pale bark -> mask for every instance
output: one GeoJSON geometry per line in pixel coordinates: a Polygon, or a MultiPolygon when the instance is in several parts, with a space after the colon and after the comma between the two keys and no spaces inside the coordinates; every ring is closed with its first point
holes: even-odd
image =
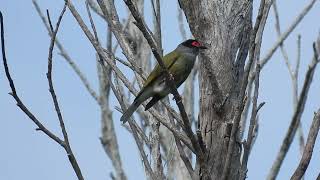
{"type": "MultiPolygon", "coordinates": [[[[223,3],[219,3],[215,1],[180,0],[180,4],[187,18],[191,31],[195,38],[209,45],[210,49],[199,55],[199,59],[201,71],[199,75],[200,87],[200,110],[199,119],[201,134],[208,151],[206,154],[205,165],[200,167],[200,176],[204,179],[220,179],[222,175],[227,149],[229,139],[227,129],[227,124],[232,122],[233,117],[233,111],[235,107],[236,95],[236,91],[231,90],[236,83],[234,67],[234,62],[236,58],[237,49],[240,47],[241,38],[244,33],[251,33],[249,32],[242,32],[251,13],[252,6],[238,1],[230,1],[223,3]],[[225,105],[220,112],[216,109],[211,107],[219,107],[223,99],[223,98],[230,94],[229,98],[225,105]]],[[[240,165],[240,153],[236,147],[232,159],[232,167],[229,175],[229,179],[238,179],[238,169],[240,165]]]]}

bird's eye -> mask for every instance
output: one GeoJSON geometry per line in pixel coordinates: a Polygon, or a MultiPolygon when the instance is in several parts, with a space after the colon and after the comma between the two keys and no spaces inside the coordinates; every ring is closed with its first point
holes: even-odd
{"type": "Polygon", "coordinates": [[[193,46],[198,47],[200,46],[200,43],[196,41],[194,41],[190,44],[193,46]]]}

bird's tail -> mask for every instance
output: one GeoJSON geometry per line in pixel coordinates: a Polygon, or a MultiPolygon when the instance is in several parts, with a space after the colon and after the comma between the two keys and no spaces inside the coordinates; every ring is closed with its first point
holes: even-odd
{"type": "Polygon", "coordinates": [[[152,92],[151,89],[147,88],[147,89],[141,91],[137,96],[134,101],[129,107],[123,114],[120,120],[124,123],[123,124],[127,122],[127,121],[132,115],[142,102],[143,102],[147,99],[152,96],[152,92]]]}
{"type": "Polygon", "coordinates": [[[139,106],[141,104],[136,101],[135,100],[123,114],[120,120],[121,120],[123,124],[127,122],[127,121],[132,115],[139,106]]]}

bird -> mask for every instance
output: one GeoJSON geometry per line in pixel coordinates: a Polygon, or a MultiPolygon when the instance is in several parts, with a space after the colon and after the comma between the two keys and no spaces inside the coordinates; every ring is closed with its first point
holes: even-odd
{"type": "MultiPolygon", "coordinates": [[[[164,64],[173,78],[173,80],[177,88],[186,80],[192,69],[196,60],[196,58],[199,53],[201,49],[208,49],[204,46],[198,41],[193,39],[188,39],[177,46],[177,48],[163,57],[162,59],[164,64]]],[[[123,114],[120,120],[124,123],[128,120],[139,106],[141,104],[148,99],[152,97],[152,99],[147,103],[145,107],[145,111],[149,109],[160,100],[165,97],[170,93],[170,88],[166,80],[166,76],[164,71],[158,63],[151,72],[144,83],[142,88],[135,98],[133,102],[129,107],[123,114]]]]}

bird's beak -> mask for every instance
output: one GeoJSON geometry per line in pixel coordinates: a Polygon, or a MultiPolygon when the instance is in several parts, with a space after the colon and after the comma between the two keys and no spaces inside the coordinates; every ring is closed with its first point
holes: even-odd
{"type": "Polygon", "coordinates": [[[209,49],[205,46],[199,46],[199,49],[209,49]]]}

